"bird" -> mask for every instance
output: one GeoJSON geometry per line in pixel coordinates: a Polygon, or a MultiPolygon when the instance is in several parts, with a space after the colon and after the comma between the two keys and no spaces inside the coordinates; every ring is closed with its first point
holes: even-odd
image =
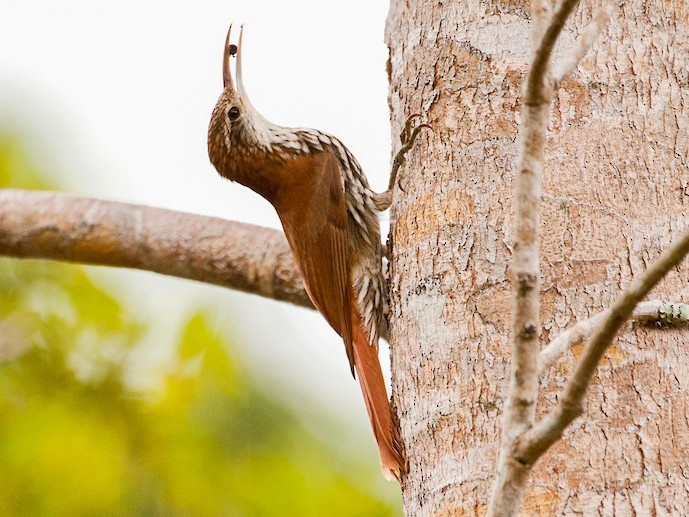
{"type": "Polygon", "coordinates": [[[231,24],[225,39],[222,71],[223,89],[212,112],[208,133],[208,151],[210,160],[220,176],[248,187],[271,203],[276,211],[312,303],[343,340],[352,375],[358,379],[378,448],[383,475],[387,479],[400,481],[406,470],[404,453],[398,427],[391,408],[378,356],[378,341],[387,324],[385,316],[387,287],[382,265],[383,247],[381,240],[378,213],[390,207],[397,171],[404,160],[404,152],[409,149],[423,124],[410,131],[412,116],[406,121],[402,148],[394,161],[388,190],[380,194],[372,191],[359,163],[346,146],[334,136],[314,129],[283,127],[268,121],[251,104],[242,80],[242,25],[237,45],[230,44],[231,24]],[[236,58],[235,69],[236,85],[232,78],[230,57],[236,58]]]}

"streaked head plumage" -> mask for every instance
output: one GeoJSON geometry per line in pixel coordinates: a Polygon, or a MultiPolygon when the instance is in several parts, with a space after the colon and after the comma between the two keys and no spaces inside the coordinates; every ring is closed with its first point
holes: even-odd
{"type": "Polygon", "coordinates": [[[243,80],[242,66],[243,44],[243,26],[241,27],[238,41],[236,45],[231,44],[232,25],[230,25],[225,40],[223,51],[223,64],[222,68],[223,90],[214,108],[209,127],[208,140],[208,148],[211,161],[218,170],[226,168],[230,153],[237,151],[237,147],[240,143],[252,148],[261,148],[269,144],[271,139],[271,130],[276,127],[255,110],[249,99],[243,80]],[[231,68],[232,57],[236,58],[234,80],[231,68]]]}

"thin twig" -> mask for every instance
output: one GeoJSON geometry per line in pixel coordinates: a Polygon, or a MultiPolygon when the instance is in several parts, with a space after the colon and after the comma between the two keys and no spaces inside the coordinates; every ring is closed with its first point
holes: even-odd
{"type": "Polygon", "coordinates": [[[533,424],[535,416],[535,404],[538,393],[537,359],[539,348],[539,336],[541,327],[539,297],[540,289],[539,236],[542,170],[552,85],[548,80],[551,52],[567,18],[579,0],[564,0],[553,16],[534,54],[534,58],[527,80],[523,122],[521,128],[521,144],[516,188],[515,239],[513,261],[512,304],[512,370],[510,392],[505,419],[505,436],[508,441],[533,424]]]}
{"type": "MultiPolygon", "coordinates": [[[[539,354],[539,376],[543,376],[568,350],[588,339],[597,326],[609,315],[611,308],[579,322],[554,338],[539,354]]],[[[630,318],[632,320],[639,321],[665,323],[671,324],[689,321],[689,305],[678,303],[670,303],[659,300],[653,300],[640,303],[636,306],[630,318]]]]}
{"type": "Polygon", "coordinates": [[[531,5],[532,27],[532,47],[537,48],[548,25],[548,21],[552,12],[552,7],[551,0],[532,0],[530,4],[531,5]]]}
{"type": "Polygon", "coordinates": [[[509,400],[506,415],[506,431],[513,438],[533,423],[535,416],[535,404],[538,391],[538,381],[536,361],[540,345],[540,305],[539,300],[540,286],[539,238],[541,183],[548,105],[538,106],[525,106],[521,156],[516,188],[517,192],[515,222],[516,236],[514,248],[512,272],[512,326],[511,331],[512,353],[512,370],[509,400]]]}
{"type": "Polygon", "coordinates": [[[509,391],[504,418],[502,445],[496,479],[488,510],[488,516],[511,516],[517,512],[530,470],[515,460],[512,450],[517,441],[534,423],[539,384],[538,365],[540,323],[540,282],[539,237],[542,175],[547,126],[554,85],[550,71],[550,60],[553,48],[568,17],[580,0],[563,0],[551,19],[546,29],[542,30],[546,4],[543,0],[537,0],[532,11],[534,22],[532,27],[534,55],[527,77],[524,99],[523,118],[520,129],[520,150],[516,181],[515,238],[512,271],[512,324],[510,333],[512,361],[509,391]]]}
{"type": "Polygon", "coordinates": [[[539,353],[539,377],[545,374],[553,364],[569,350],[589,337],[598,324],[602,321],[610,310],[610,308],[585,320],[579,322],[556,337],[539,353]]]}
{"type": "Polygon", "coordinates": [[[559,37],[567,19],[578,4],[580,0],[563,0],[551,19],[549,24],[535,52],[528,76],[525,97],[525,104],[532,106],[536,105],[549,104],[553,91],[553,83],[550,71],[550,60],[554,46],[559,37]]]}
{"type": "Polygon", "coordinates": [[[607,24],[616,6],[616,0],[605,0],[602,7],[584,30],[577,40],[574,46],[560,63],[554,75],[557,83],[561,82],[563,78],[570,74],[579,64],[586,54],[591,48],[607,24]]]}
{"type": "Polygon", "coordinates": [[[398,183],[397,181],[399,169],[406,163],[406,153],[411,150],[417,137],[422,129],[426,128],[432,131],[432,127],[426,123],[422,123],[412,128],[414,119],[422,117],[416,113],[411,115],[406,119],[403,130],[400,134],[400,138],[402,145],[393,160],[389,180],[388,189],[380,193],[375,193],[373,198],[377,211],[383,211],[388,209],[392,203],[395,185],[398,183]]]}
{"type": "Polygon", "coordinates": [[[582,356],[577,365],[572,377],[567,384],[562,397],[553,411],[522,438],[515,450],[516,459],[526,465],[531,465],[554,443],[560,438],[564,430],[573,420],[583,412],[583,402],[586,391],[601,359],[620,328],[632,315],[637,304],[670,270],[678,265],[689,251],[689,229],[683,235],[661,254],[659,258],[621,294],[586,343],[582,356]]]}
{"type": "Polygon", "coordinates": [[[402,146],[394,157],[390,175],[388,189],[393,190],[399,169],[405,162],[405,155],[413,146],[418,135],[423,128],[432,129],[430,125],[425,123],[422,123],[412,129],[407,139],[404,141],[402,146]]]}
{"type": "Polygon", "coordinates": [[[312,307],[282,232],[253,225],[162,209],[86,198],[51,192],[0,189],[0,255],[22,258],[40,258],[109,266],[133,268],[210,283],[308,307],[312,307]]]}

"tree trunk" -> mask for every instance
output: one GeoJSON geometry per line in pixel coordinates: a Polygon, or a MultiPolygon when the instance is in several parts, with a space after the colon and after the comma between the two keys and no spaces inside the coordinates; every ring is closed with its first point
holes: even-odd
{"type": "MultiPolygon", "coordinates": [[[[521,87],[530,54],[529,8],[518,2],[391,1],[385,37],[390,51],[390,103],[395,133],[408,113],[421,112],[435,130],[419,137],[392,208],[391,259],[391,331],[393,392],[411,470],[402,487],[406,515],[485,514],[499,451],[504,393],[509,375],[510,282],[512,193],[521,107],[521,87]]],[[[558,91],[550,120],[544,177],[541,251],[543,344],[577,321],[599,312],[686,227],[689,209],[689,10],[683,2],[629,0],[616,13],[593,50],[558,91]]],[[[610,349],[589,394],[586,412],[536,466],[520,509],[526,515],[616,514],[689,515],[689,364],[686,331],[636,325],[627,327],[610,349]]],[[[544,376],[540,414],[555,401],[580,352],[576,348],[544,376]]],[[[686,301],[689,294],[689,268],[683,264],[654,290],[654,297],[686,301]]],[[[569,48],[601,4],[584,0],[563,34],[562,45],[569,48]]]]}

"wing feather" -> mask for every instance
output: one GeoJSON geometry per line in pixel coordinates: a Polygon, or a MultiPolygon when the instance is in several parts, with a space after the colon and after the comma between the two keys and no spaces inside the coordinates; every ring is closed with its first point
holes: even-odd
{"type": "Polygon", "coordinates": [[[312,155],[307,155],[294,160],[294,164],[286,172],[291,175],[293,186],[289,190],[291,198],[279,200],[276,204],[287,238],[301,271],[306,289],[312,301],[333,328],[342,336],[352,372],[354,375],[354,363],[350,292],[351,285],[348,255],[348,229],[344,187],[338,161],[331,153],[323,152],[312,155]]]}
{"type": "Polygon", "coordinates": [[[297,158],[285,172],[290,181],[290,186],[283,191],[290,198],[278,198],[274,204],[279,214],[289,243],[299,265],[308,294],[315,305],[334,329],[342,336],[353,375],[356,370],[379,451],[384,477],[399,479],[406,468],[396,426],[393,419],[376,347],[372,346],[362,327],[351,280],[348,223],[344,187],[337,158],[329,152],[297,158]]]}

